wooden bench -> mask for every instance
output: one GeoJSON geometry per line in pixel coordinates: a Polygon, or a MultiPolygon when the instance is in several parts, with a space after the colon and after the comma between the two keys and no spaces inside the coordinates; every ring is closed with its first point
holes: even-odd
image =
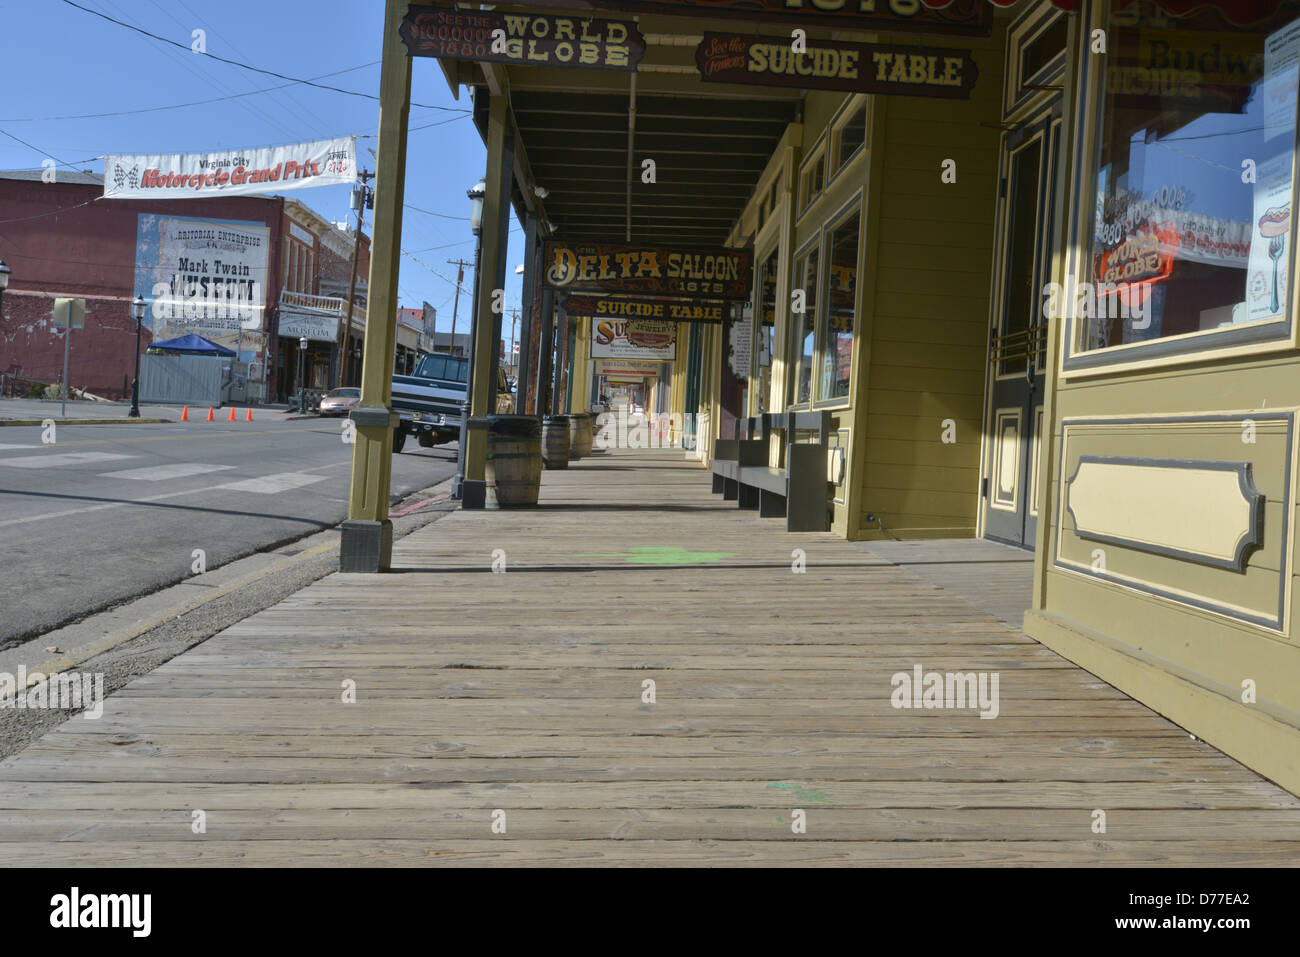
{"type": "Polygon", "coordinates": [[[746,419],[737,419],[735,423],[735,437],[731,439],[717,439],[713,446],[712,491],[723,495],[724,500],[739,500],[741,492],[738,480],[740,468],[761,465],[766,462],[768,453],[767,431],[762,416],[746,419]]]}
{"type": "Polygon", "coordinates": [[[827,465],[828,439],[831,428],[831,415],[828,411],[772,413],[765,416],[765,432],[784,432],[785,448],[785,468],[774,468],[765,464],[743,465],[738,469],[739,499],[741,507],[758,507],[760,517],[785,517],[787,531],[829,531],[830,525],[827,503],[827,465]],[[815,443],[796,441],[800,432],[816,432],[818,437],[815,443]]]}

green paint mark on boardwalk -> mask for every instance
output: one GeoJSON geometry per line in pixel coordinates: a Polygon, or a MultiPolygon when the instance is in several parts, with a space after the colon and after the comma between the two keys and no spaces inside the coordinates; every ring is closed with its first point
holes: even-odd
{"type": "Polygon", "coordinates": [[[705,552],[694,552],[679,546],[634,546],[622,553],[585,553],[574,557],[599,557],[622,558],[629,563],[639,563],[665,565],[674,565],[716,562],[725,558],[735,557],[735,553],[705,552]]]}
{"type": "Polygon", "coordinates": [[[799,800],[805,802],[831,803],[831,797],[825,792],[819,789],[796,784],[790,784],[782,782],[772,782],[767,784],[767,788],[773,788],[793,791],[799,800]]]}

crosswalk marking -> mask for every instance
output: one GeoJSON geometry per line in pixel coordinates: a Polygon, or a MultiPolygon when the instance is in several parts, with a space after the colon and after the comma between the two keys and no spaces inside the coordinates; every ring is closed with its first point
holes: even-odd
{"type": "Polygon", "coordinates": [[[152,466],[106,473],[100,473],[102,478],[150,481],[172,480],[199,474],[231,469],[235,466],[198,463],[176,463],[176,464],[152,466]]]}
{"type": "Polygon", "coordinates": [[[77,452],[73,453],[61,453],[19,457],[15,458],[0,458],[0,467],[31,468],[41,468],[85,464],[130,458],[135,455],[98,452],[77,452]]]}
{"type": "Polygon", "coordinates": [[[324,480],[326,476],[316,474],[288,472],[264,476],[216,486],[213,490],[225,490],[261,494],[273,494],[310,485],[324,480]]]}

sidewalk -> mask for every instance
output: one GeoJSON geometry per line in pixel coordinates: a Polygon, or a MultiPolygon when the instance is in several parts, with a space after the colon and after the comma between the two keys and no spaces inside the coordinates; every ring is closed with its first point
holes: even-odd
{"type": "Polygon", "coordinates": [[[73,718],[0,766],[0,865],[657,865],[870,864],[893,865],[1279,865],[1300,863],[1300,801],[1043,647],[1002,620],[1033,567],[1022,560],[989,561],[990,542],[854,545],[826,534],[791,534],[710,494],[709,476],[676,451],[620,451],[545,473],[541,509],[525,512],[455,512],[396,544],[397,572],[384,576],[332,575],[192,649],[107,699],[101,720],[73,718]],[[999,673],[998,715],[987,720],[971,709],[895,709],[891,676],[926,671],[999,673]],[[973,585],[974,561],[990,575],[987,591],[973,585]],[[806,572],[791,570],[795,548],[806,552],[806,572]],[[796,809],[806,814],[806,833],[792,833],[796,809]],[[206,833],[192,833],[196,810],[205,812],[206,833]],[[355,682],[356,704],[341,702],[346,683],[355,682]]]}

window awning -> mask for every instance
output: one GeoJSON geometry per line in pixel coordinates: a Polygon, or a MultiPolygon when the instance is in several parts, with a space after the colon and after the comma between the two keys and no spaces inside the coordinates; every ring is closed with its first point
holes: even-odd
{"type": "MultiPolygon", "coordinates": [[[[1173,16],[1183,17],[1206,7],[1216,9],[1230,22],[1237,25],[1247,25],[1271,18],[1280,6],[1281,0],[1154,0],[1157,6],[1173,16]]],[[[1075,11],[1081,6],[1081,0],[1050,0],[1054,5],[1066,11],[1075,11]]],[[[924,5],[933,9],[942,9],[950,5],[955,0],[921,0],[924,5]]],[[[1114,0],[1112,7],[1117,10],[1127,7],[1136,0],[1114,0]]],[[[988,0],[995,5],[1002,7],[1012,7],[1018,0],[988,0]]]]}

